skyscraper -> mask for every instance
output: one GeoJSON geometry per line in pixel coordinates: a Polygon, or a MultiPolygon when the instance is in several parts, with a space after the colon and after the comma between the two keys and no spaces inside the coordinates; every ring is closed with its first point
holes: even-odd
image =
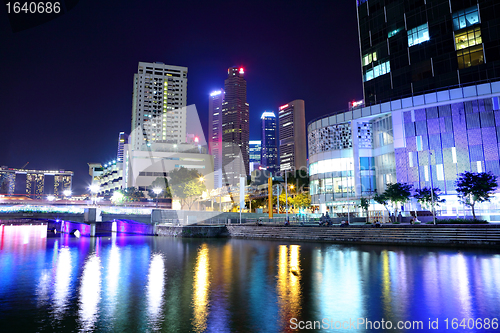
{"type": "Polygon", "coordinates": [[[305,114],[305,104],[303,100],[295,100],[279,107],[279,151],[280,171],[295,170],[302,170],[307,171],[307,154],[306,137],[305,114]]]}
{"type": "Polygon", "coordinates": [[[209,154],[213,156],[214,160],[214,188],[218,188],[222,187],[222,116],[222,107],[224,99],[224,90],[223,89],[211,92],[209,99],[209,139],[208,137],[209,154]]]}
{"type": "Polygon", "coordinates": [[[228,76],[225,82],[225,95],[222,110],[222,129],[224,180],[223,184],[228,184],[235,185],[239,184],[239,177],[248,175],[249,168],[249,105],[246,99],[246,81],[244,78],[244,68],[233,67],[228,69],[228,76]]]}
{"type": "Polygon", "coordinates": [[[132,146],[134,150],[150,150],[152,143],[169,143],[176,144],[186,142],[186,114],[187,78],[187,67],[172,66],[157,62],[151,63],[139,62],[138,73],[134,75],[132,122],[131,126],[132,146]]]}
{"type": "Polygon", "coordinates": [[[262,140],[261,161],[262,167],[270,172],[275,173],[278,169],[278,160],[276,126],[276,117],[274,112],[267,112],[267,111],[262,114],[261,118],[262,122],[262,140]]]}
{"type": "Polygon", "coordinates": [[[250,140],[249,143],[249,160],[250,172],[257,169],[261,164],[261,153],[262,145],[261,140],[250,140]]]}
{"type": "Polygon", "coordinates": [[[125,133],[120,131],[118,141],[117,157],[117,161],[118,163],[122,163],[123,162],[124,148],[125,144],[129,143],[128,142],[128,135],[125,133]]]}
{"type": "Polygon", "coordinates": [[[403,0],[399,1],[385,0],[357,0],[357,6],[359,39],[362,63],[364,97],[366,105],[401,98],[431,90],[444,90],[457,85],[471,85],[498,78],[500,71],[500,19],[498,15],[500,11],[500,2],[488,0],[403,0]]]}

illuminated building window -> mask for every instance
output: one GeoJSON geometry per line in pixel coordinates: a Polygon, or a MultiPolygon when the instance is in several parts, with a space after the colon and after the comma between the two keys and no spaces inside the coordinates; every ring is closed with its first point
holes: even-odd
{"type": "Polygon", "coordinates": [[[370,53],[363,56],[363,66],[366,66],[373,62],[377,60],[377,56],[376,52],[372,52],[374,53],[370,53]]]}
{"type": "Polygon", "coordinates": [[[388,38],[390,38],[394,36],[399,33],[402,29],[400,28],[393,30],[388,33],[388,38]]]}
{"type": "Polygon", "coordinates": [[[476,66],[484,63],[484,58],[483,49],[482,45],[478,45],[466,49],[457,51],[457,55],[458,65],[459,69],[462,69],[473,66],[476,66]]]}
{"type": "Polygon", "coordinates": [[[410,30],[407,32],[408,36],[408,43],[409,47],[416,45],[429,40],[428,24],[426,23],[410,30]]]}
{"type": "Polygon", "coordinates": [[[481,31],[480,27],[476,27],[460,33],[455,34],[455,41],[456,49],[459,50],[467,48],[472,46],[477,45],[482,43],[481,31]]]}
{"type": "Polygon", "coordinates": [[[364,76],[364,81],[366,82],[378,77],[379,76],[384,75],[390,72],[390,62],[388,61],[373,67],[372,69],[366,71],[365,75],[364,76]]]}
{"type": "Polygon", "coordinates": [[[464,10],[453,13],[452,17],[453,19],[453,24],[454,30],[459,30],[476,24],[479,23],[479,18],[477,5],[464,10]]]}

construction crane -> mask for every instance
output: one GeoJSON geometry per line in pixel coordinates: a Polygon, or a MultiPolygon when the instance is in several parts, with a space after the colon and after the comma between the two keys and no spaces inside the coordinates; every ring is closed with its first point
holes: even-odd
{"type": "Polygon", "coordinates": [[[29,160],[26,164],[21,167],[21,169],[23,169],[29,164],[29,160]]]}

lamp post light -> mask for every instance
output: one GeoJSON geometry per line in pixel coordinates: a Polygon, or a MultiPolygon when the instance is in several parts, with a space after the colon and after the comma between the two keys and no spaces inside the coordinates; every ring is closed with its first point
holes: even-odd
{"type": "Polygon", "coordinates": [[[66,206],[68,205],[68,201],[72,194],[72,191],[69,189],[67,189],[63,191],[63,194],[66,198],[66,206]]]}
{"type": "Polygon", "coordinates": [[[55,196],[53,195],[48,195],[47,198],[48,201],[53,202],[55,200],[55,196]]]}
{"type": "Polygon", "coordinates": [[[158,198],[159,194],[163,191],[161,188],[154,188],[153,191],[156,195],[156,208],[158,208],[158,198]]]}
{"type": "Polygon", "coordinates": [[[429,156],[428,154],[429,160],[428,159],[429,165],[429,169],[431,188],[431,206],[433,218],[433,224],[436,225],[436,220],[434,208],[434,203],[433,186],[432,169],[431,164],[431,160],[432,152],[433,151],[429,150],[429,156]]]}
{"type": "Polygon", "coordinates": [[[99,185],[97,184],[93,184],[89,186],[89,189],[92,194],[93,194],[93,199],[95,205],[97,201],[96,196],[97,198],[97,194],[99,191],[99,185]]]}

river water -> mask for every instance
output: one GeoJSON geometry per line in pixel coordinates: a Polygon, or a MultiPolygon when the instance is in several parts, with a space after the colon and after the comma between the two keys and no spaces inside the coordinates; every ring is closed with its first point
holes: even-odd
{"type": "Polygon", "coordinates": [[[334,244],[226,239],[185,239],[143,236],[114,236],[94,238],[77,238],[66,235],[48,235],[44,226],[0,226],[0,332],[191,332],[292,332],[316,324],[326,331],[345,332],[403,332],[499,332],[500,328],[495,325],[500,317],[500,255],[495,250],[343,245],[334,244]],[[392,330],[383,330],[388,324],[392,325],[392,330]]]}

